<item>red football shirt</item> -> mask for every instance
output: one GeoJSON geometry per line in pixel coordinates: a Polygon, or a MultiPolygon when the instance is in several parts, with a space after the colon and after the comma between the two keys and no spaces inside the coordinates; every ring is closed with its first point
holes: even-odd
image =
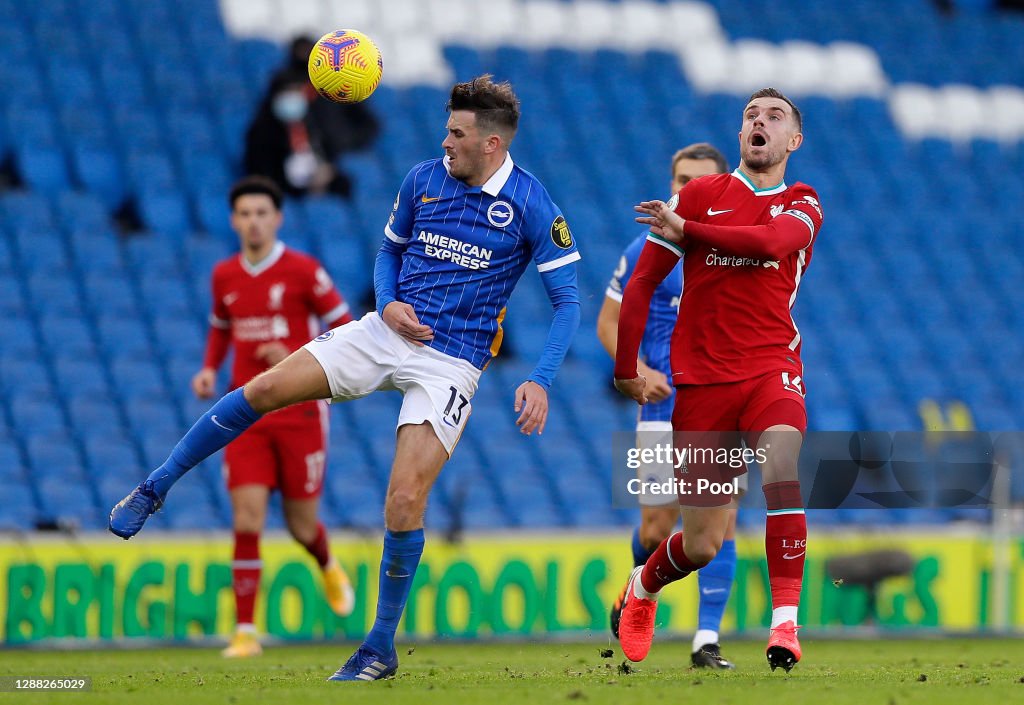
{"type": "Polygon", "coordinates": [[[213,304],[210,320],[211,329],[203,366],[218,368],[227,354],[228,332],[235,351],[230,387],[235,388],[243,385],[269,366],[255,354],[261,344],[279,340],[292,352],[320,333],[322,319],[330,328],[351,320],[348,306],[319,262],[314,258],[286,247],[280,241],[262,262],[252,266],[241,254],[217,262],[212,275],[212,292],[213,304]]]}
{"type": "MultiPolygon", "coordinates": [[[[791,369],[801,374],[800,335],[791,314],[801,279],[811,258],[813,244],[823,218],[815,190],[802,183],[758,190],[739,169],[730,174],[711,175],[692,180],[673,199],[676,213],[686,220],[684,229],[683,294],[670,350],[674,384],[711,384],[739,381],[775,371],[791,369]]],[[[682,247],[651,234],[623,297],[619,334],[619,342],[615,376],[622,379],[636,377],[633,338],[638,346],[646,320],[646,290],[666,275],[683,254],[682,247]]]]}

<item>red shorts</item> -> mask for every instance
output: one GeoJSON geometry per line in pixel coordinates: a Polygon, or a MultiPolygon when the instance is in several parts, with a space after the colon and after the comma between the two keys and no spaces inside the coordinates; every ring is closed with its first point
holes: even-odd
{"type": "Polygon", "coordinates": [[[697,480],[705,479],[710,483],[728,482],[746,471],[748,461],[758,459],[754,453],[761,433],[768,428],[778,425],[793,426],[803,435],[807,426],[803,383],[799,374],[792,371],[779,371],[737,382],[702,385],[678,385],[672,421],[675,447],[688,450],[687,474],[679,479],[686,479],[694,492],[686,496],[680,493],[680,504],[692,506],[721,506],[729,502],[729,496],[695,493],[697,480]]]}
{"type": "Polygon", "coordinates": [[[241,485],[254,484],[280,490],[283,497],[290,499],[308,499],[321,495],[325,469],[328,426],[327,406],[325,402],[310,402],[300,404],[268,414],[226,447],[224,459],[224,473],[229,491],[241,485]]]}

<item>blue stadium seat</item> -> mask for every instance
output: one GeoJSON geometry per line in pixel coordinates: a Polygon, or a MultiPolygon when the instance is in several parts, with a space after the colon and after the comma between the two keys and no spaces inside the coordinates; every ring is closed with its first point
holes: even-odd
{"type": "Polygon", "coordinates": [[[96,353],[96,346],[88,324],[79,318],[66,317],[63,313],[54,312],[43,316],[39,320],[39,325],[42,341],[47,350],[58,351],[63,355],[75,355],[81,357],[94,357],[96,353]]]}
{"type": "Polygon", "coordinates": [[[168,314],[155,325],[156,342],[162,352],[166,355],[175,355],[199,361],[202,357],[205,346],[205,338],[206,326],[200,324],[200,320],[194,317],[173,318],[168,314]]]}
{"type": "MultiPolygon", "coordinates": [[[[145,276],[138,279],[141,301],[146,308],[156,314],[161,322],[165,318],[181,318],[190,315],[193,309],[190,296],[191,292],[181,276],[145,276]]],[[[160,323],[154,323],[158,336],[161,328],[160,323]]]]}
{"type": "Polygon", "coordinates": [[[105,230],[109,220],[107,208],[97,196],[88,192],[68,190],[59,194],[56,200],[56,211],[59,223],[64,231],[70,233],[81,231],[83,235],[90,232],[105,230]]]}
{"type": "Polygon", "coordinates": [[[43,195],[35,193],[22,191],[11,191],[0,196],[0,207],[5,218],[5,223],[11,232],[15,232],[23,230],[49,231],[54,229],[55,223],[50,203],[43,195]]]}
{"type": "MultiPolygon", "coordinates": [[[[175,490],[174,500],[166,505],[166,520],[169,528],[180,531],[208,531],[222,528],[220,510],[205,488],[188,483],[181,483],[175,490]],[[211,517],[216,523],[211,526],[211,517]]],[[[281,528],[279,520],[275,520],[268,517],[268,525],[278,524],[277,528],[281,528]]]]}
{"type": "Polygon", "coordinates": [[[63,239],[56,230],[39,230],[28,228],[18,229],[15,235],[15,242],[19,257],[19,267],[24,273],[39,272],[45,272],[64,273],[70,270],[71,264],[65,248],[63,239]]]}
{"type": "Polygon", "coordinates": [[[15,158],[17,171],[23,182],[31,188],[43,191],[58,191],[69,187],[68,166],[63,150],[56,146],[49,147],[40,145],[33,147],[27,145],[17,149],[15,158]]]}
{"type": "Polygon", "coordinates": [[[70,438],[58,433],[49,435],[31,437],[27,444],[30,478],[34,483],[49,479],[84,479],[84,474],[80,462],[79,453],[70,438]]]}
{"type": "Polygon", "coordinates": [[[193,201],[199,228],[203,231],[212,235],[225,237],[234,235],[230,222],[230,210],[223,191],[203,191],[194,196],[193,201]]]}
{"type": "Polygon", "coordinates": [[[23,395],[28,398],[49,399],[55,397],[53,387],[46,367],[43,363],[29,357],[19,355],[14,357],[0,357],[0,388],[6,397],[10,398],[16,395],[23,395]]]}
{"type": "Polygon", "coordinates": [[[120,494],[113,498],[115,502],[125,495],[133,482],[137,483],[148,474],[140,463],[140,459],[136,447],[121,434],[91,434],[83,439],[84,453],[88,471],[93,478],[110,478],[119,483],[117,490],[120,494]]]}
{"type": "Polygon", "coordinates": [[[33,494],[27,484],[16,482],[9,484],[0,484],[0,493],[4,498],[4,502],[0,503],[0,529],[20,531],[26,531],[32,529],[39,514],[33,494]]]}
{"type": "Polygon", "coordinates": [[[26,477],[24,472],[23,461],[21,451],[16,443],[12,440],[4,438],[0,438],[0,485],[6,485],[18,482],[24,481],[26,477]]]}
{"type": "Polygon", "coordinates": [[[39,315],[51,314],[80,317],[82,313],[82,297],[74,277],[70,274],[66,274],[50,271],[34,272],[28,278],[27,285],[31,308],[39,315]]]}
{"type": "Polygon", "coordinates": [[[8,406],[14,427],[21,434],[23,439],[30,439],[40,436],[48,436],[53,433],[65,431],[65,423],[59,406],[54,402],[23,395],[8,400],[8,406]]]}
{"type": "Polygon", "coordinates": [[[62,397],[93,399],[100,399],[105,400],[111,398],[111,391],[102,365],[98,362],[84,361],[77,355],[58,358],[54,364],[54,372],[56,383],[62,397]]]}
{"type": "Polygon", "coordinates": [[[10,104],[7,109],[7,134],[15,151],[46,148],[51,150],[57,148],[60,143],[56,126],[57,120],[52,110],[42,104],[34,102],[28,105],[10,104]]]}
{"type": "Polygon", "coordinates": [[[159,368],[155,363],[142,360],[118,359],[111,364],[111,372],[115,386],[119,391],[123,399],[142,398],[154,398],[164,395],[164,382],[159,368]]]}
{"type": "Polygon", "coordinates": [[[103,226],[98,224],[87,229],[75,227],[70,231],[67,239],[73,263],[80,276],[89,273],[100,273],[105,281],[123,276],[125,271],[120,247],[116,235],[103,226]]]}
{"type": "Polygon", "coordinates": [[[171,186],[162,187],[156,186],[149,186],[138,195],[138,201],[140,216],[146,227],[159,235],[179,235],[192,229],[191,213],[187,199],[182,192],[171,186]]]}
{"type": "MultiPolygon", "coordinates": [[[[191,233],[182,243],[188,269],[194,281],[200,285],[204,293],[204,301],[208,296],[208,292],[211,273],[217,262],[228,257],[237,252],[237,239],[233,232],[227,237],[219,237],[211,236],[200,233],[191,233]]],[[[202,312],[204,316],[208,312],[205,308],[202,312]]],[[[221,199],[226,200],[225,196],[221,193],[221,199]]]]}
{"type": "MultiPolygon", "coordinates": [[[[9,315],[18,316],[24,316],[27,312],[27,304],[25,298],[22,293],[22,288],[18,280],[12,276],[4,276],[0,275],[0,317],[9,315]]],[[[0,249],[5,249],[1,243],[0,249]]]]}
{"type": "Polygon", "coordinates": [[[378,531],[383,525],[383,492],[369,483],[357,483],[349,486],[345,493],[342,506],[344,521],[347,526],[363,529],[378,531]]]}
{"type": "Polygon", "coordinates": [[[87,272],[83,278],[83,289],[89,309],[97,316],[108,316],[112,318],[134,318],[138,316],[140,310],[137,304],[138,296],[130,284],[122,275],[103,271],[87,272]]]}
{"type": "MultiPolygon", "coordinates": [[[[125,404],[125,412],[129,425],[137,437],[143,437],[154,434],[170,437],[179,432],[181,426],[174,406],[163,399],[152,399],[140,397],[127,400],[125,404]]],[[[164,450],[164,456],[169,452],[169,448],[164,450]]]]}
{"type": "Polygon", "coordinates": [[[181,269],[181,258],[179,250],[179,242],[174,238],[164,234],[150,233],[141,233],[124,240],[124,250],[128,263],[132,268],[135,274],[139,277],[144,271],[146,277],[159,277],[180,276],[181,269]]]}
{"type": "Polygon", "coordinates": [[[94,493],[92,486],[83,480],[62,477],[45,479],[37,485],[42,502],[41,515],[63,527],[88,530],[101,530],[106,528],[106,512],[109,508],[102,511],[94,505],[91,499],[94,493]]]}
{"type": "Polygon", "coordinates": [[[103,436],[120,434],[123,423],[116,405],[106,397],[101,394],[79,394],[68,399],[68,411],[72,426],[80,438],[98,435],[103,436]]]}
{"type": "Polygon", "coordinates": [[[116,152],[113,148],[101,145],[76,144],[71,146],[71,167],[76,183],[101,199],[107,209],[112,210],[122,205],[126,195],[122,165],[116,152]]]}
{"type": "Polygon", "coordinates": [[[30,359],[37,357],[38,344],[34,328],[29,318],[23,316],[9,315],[0,320],[4,335],[0,337],[0,357],[30,359]]]}

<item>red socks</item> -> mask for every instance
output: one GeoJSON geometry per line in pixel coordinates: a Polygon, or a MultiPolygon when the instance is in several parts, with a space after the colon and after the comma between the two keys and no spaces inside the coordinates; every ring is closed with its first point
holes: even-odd
{"type": "Polygon", "coordinates": [[[310,544],[303,544],[306,549],[315,559],[322,570],[329,562],[330,556],[327,537],[327,533],[323,524],[318,522],[316,536],[310,544]]]}
{"type": "Polygon", "coordinates": [[[682,578],[704,566],[693,563],[686,555],[683,550],[683,532],[676,532],[671,535],[660,544],[647,561],[640,576],[641,587],[651,593],[657,593],[665,586],[682,578]]]}
{"type": "Polygon", "coordinates": [[[807,533],[805,516],[798,481],[769,483],[763,487],[767,508],[765,543],[773,608],[798,605],[800,596],[805,558],[807,533]]]}
{"type": "Polygon", "coordinates": [[[259,552],[259,533],[235,532],[234,537],[234,558],[232,564],[233,588],[236,605],[236,625],[250,625],[254,623],[254,615],[255,601],[259,588],[262,565],[259,552]]]}

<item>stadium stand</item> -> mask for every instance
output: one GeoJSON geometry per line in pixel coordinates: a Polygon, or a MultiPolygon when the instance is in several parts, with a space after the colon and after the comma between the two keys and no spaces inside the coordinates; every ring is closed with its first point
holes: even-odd
{"type": "MultiPolygon", "coordinates": [[[[512,153],[547,183],[582,245],[583,326],[554,390],[549,434],[525,442],[512,427],[511,393],[544,344],[549,306],[537,282],[519,287],[508,309],[506,349],[485,378],[463,445],[443,476],[427,525],[449,529],[615,525],[631,519],[608,501],[609,436],[632,427],[632,409],[609,388],[610,365],[592,330],[608,276],[624,243],[637,234],[629,206],[644,197],[663,196],[666,157],[686,142],[711,140],[735,160],[736,122],[744,93],[770,82],[792,93],[804,110],[807,142],[791,164],[792,175],[817,187],[827,216],[795,313],[803,335],[811,427],[816,430],[926,430],[922,403],[965,405],[969,428],[997,431],[1019,428],[1024,417],[1024,311],[1018,303],[1024,268],[1021,242],[1024,157],[1024,25],[1020,17],[976,10],[941,15],[927,0],[806,3],[776,0],[770,12],[751,13],[743,0],[647,2],[489,0],[489,22],[470,22],[470,0],[387,2],[345,2],[346,21],[377,38],[385,56],[385,82],[369,101],[385,122],[377,151],[345,158],[358,188],[352,203],[322,197],[287,203],[285,241],[321,257],[350,301],[372,300],[371,261],[395,191],[408,166],[439,153],[446,83],[488,71],[517,83],[525,115],[512,153]]],[[[0,163],[10,185],[0,197],[0,528],[23,529],[61,519],[98,529],[113,500],[168,452],[177,433],[202,407],[187,394],[188,371],[200,363],[209,269],[235,242],[227,224],[226,187],[239,172],[243,132],[270,74],[283,58],[279,43],[300,30],[319,34],[337,22],[332,3],[315,0],[146,0],[0,0],[0,163]],[[137,215],[143,230],[120,235],[128,205],[137,215]]],[[[334,412],[326,513],[338,526],[379,526],[396,399],[375,397],[334,412]]],[[[206,462],[169,510],[164,527],[205,529],[187,507],[207,507],[227,525],[226,500],[214,462],[206,462]]],[[[908,509],[894,515],[901,521],[957,519],[974,515],[908,509]]],[[[821,522],[866,520],[856,509],[821,516],[821,522]]],[[[1024,500],[1024,479],[1016,472],[1014,493],[1024,500]]]]}

